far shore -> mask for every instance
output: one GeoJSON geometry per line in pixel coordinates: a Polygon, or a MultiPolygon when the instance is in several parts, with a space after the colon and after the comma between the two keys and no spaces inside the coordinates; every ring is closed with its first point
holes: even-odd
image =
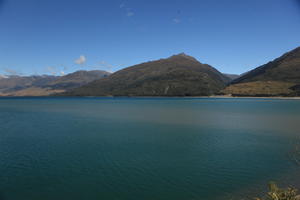
{"type": "Polygon", "coordinates": [[[188,98],[186,99],[193,98],[208,98],[231,99],[269,99],[288,100],[300,100],[300,95],[299,97],[295,97],[275,96],[250,96],[240,96],[222,95],[202,96],[8,96],[0,95],[0,98],[27,98],[35,98],[33,97],[40,98],[49,98],[47,97],[56,98],[80,98],[80,97],[87,98],[93,98],[97,97],[102,98],[100,97],[106,98],[104,97],[111,98],[188,98]]]}
{"type": "Polygon", "coordinates": [[[216,95],[214,96],[208,96],[208,98],[245,98],[260,99],[289,99],[300,100],[300,97],[291,97],[277,96],[273,96],[269,97],[271,96],[267,97],[269,96],[264,97],[262,96],[263,97],[257,96],[239,96],[223,95],[216,95]]]}

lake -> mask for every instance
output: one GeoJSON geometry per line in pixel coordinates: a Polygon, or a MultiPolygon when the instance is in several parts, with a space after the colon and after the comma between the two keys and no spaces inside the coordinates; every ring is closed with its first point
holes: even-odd
{"type": "Polygon", "coordinates": [[[300,139],[300,100],[219,98],[51,98],[0,98],[0,200],[44,200],[65,199],[80,200],[84,199],[93,200],[99,199],[116,200],[208,200],[237,199],[258,194],[265,191],[268,182],[274,180],[284,186],[289,185],[299,186],[300,169],[294,160],[294,150],[300,139]]]}

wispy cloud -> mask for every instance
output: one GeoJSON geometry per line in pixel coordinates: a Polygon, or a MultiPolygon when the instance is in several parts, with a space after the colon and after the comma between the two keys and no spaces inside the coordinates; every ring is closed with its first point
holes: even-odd
{"type": "Polygon", "coordinates": [[[181,10],[177,10],[176,17],[174,17],[172,21],[174,22],[172,23],[178,24],[182,22],[181,10]]]}
{"type": "Polygon", "coordinates": [[[84,65],[86,62],[86,57],[83,55],[82,54],[79,58],[74,61],[76,64],[80,65],[84,65]]]}
{"type": "Polygon", "coordinates": [[[47,72],[54,76],[57,75],[57,71],[55,67],[50,66],[48,67],[47,68],[47,72]]]}
{"type": "Polygon", "coordinates": [[[122,4],[121,3],[119,7],[121,7],[119,8],[126,11],[126,15],[127,17],[131,17],[135,15],[134,11],[132,10],[133,9],[127,6],[125,5],[127,4],[123,3],[122,4]]]}
{"type": "Polygon", "coordinates": [[[65,69],[66,70],[67,68],[62,66],[60,67],[58,67],[50,66],[46,68],[47,75],[48,74],[55,76],[62,76],[66,75],[65,69]]]}
{"type": "Polygon", "coordinates": [[[13,69],[9,68],[4,68],[3,70],[6,74],[10,76],[11,75],[20,75],[23,74],[13,69]]]}
{"type": "Polygon", "coordinates": [[[174,18],[173,21],[176,25],[177,24],[181,23],[181,19],[177,18],[174,18]]]}

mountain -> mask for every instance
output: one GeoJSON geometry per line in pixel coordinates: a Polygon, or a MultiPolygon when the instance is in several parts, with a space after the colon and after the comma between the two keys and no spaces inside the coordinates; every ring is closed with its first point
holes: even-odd
{"type": "Polygon", "coordinates": [[[4,95],[7,94],[14,93],[14,92],[29,88],[30,87],[42,87],[53,81],[58,77],[54,76],[49,76],[45,75],[41,76],[17,76],[13,75],[15,76],[10,76],[4,77],[0,79],[0,94],[4,95]]]}
{"type": "Polygon", "coordinates": [[[300,96],[300,47],[295,49],[268,63],[257,68],[251,71],[232,81],[231,85],[226,88],[222,92],[226,94],[231,94],[237,96],[300,96]]]}
{"type": "Polygon", "coordinates": [[[85,71],[81,70],[73,73],[67,74],[69,75],[62,76],[53,81],[46,86],[53,88],[51,89],[62,89],[67,90],[79,87],[91,82],[102,78],[110,75],[110,73],[105,71],[97,70],[89,71],[85,71]]]}
{"type": "Polygon", "coordinates": [[[8,77],[0,74],[0,79],[4,79],[8,77]]]}
{"type": "Polygon", "coordinates": [[[229,74],[223,73],[223,75],[227,77],[232,81],[240,77],[240,75],[234,74],[229,74]]]}
{"type": "Polygon", "coordinates": [[[222,74],[214,68],[206,64],[202,64],[192,57],[182,53],[168,58],[144,63],[123,69],[114,73],[108,77],[93,82],[65,93],[62,95],[77,96],[205,96],[214,94],[223,88],[231,80],[222,74]]]}
{"type": "Polygon", "coordinates": [[[45,96],[57,93],[65,92],[66,91],[83,85],[102,78],[108,76],[110,73],[103,71],[97,70],[92,71],[79,71],[63,76],[50,76],[46,75],[38,76],[9,76],[5,78],[0,78],[0,96],[45,96]]]}

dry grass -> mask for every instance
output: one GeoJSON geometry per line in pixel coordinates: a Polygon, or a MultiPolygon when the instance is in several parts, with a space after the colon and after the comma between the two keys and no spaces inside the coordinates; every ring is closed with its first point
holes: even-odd
{"type": "Polygon", "coordinates": [[[290,89],[288,89],[296,84],[294,83],[285,82],[277,81],[256,81],[254,82],[241,83],[237,84],[231,85],[222,90],[222,93],[240,96],[278,96],[282,95],[287,96],[291,95],[294,91],[290,89]]]}
{"type": "Polygon", "coordinates": [[[48,88],[44,88],[30,87],[32,88],[27,88],[22,90],[14,91],[16,92],[4,93],[0,93],[0,96],[47,96],[53,94],[65,92],[65,90],[56,90],[48,88]]]}

